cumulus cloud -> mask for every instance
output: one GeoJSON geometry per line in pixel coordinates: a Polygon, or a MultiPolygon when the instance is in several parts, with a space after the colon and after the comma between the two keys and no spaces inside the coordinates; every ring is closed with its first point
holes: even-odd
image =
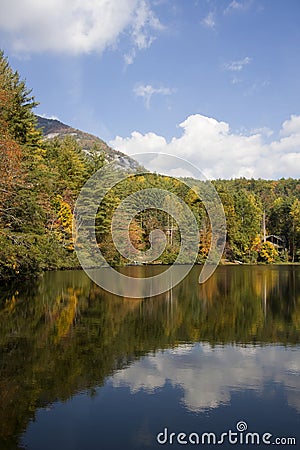
{"type": "Polygon", "coordinates": [[[171,95],[174,91],[174,90],[167,87],[163,87],[155,88],[151,85],[149,84],[147,85],[141,84],[137,86],[136,86],[133,91],[135,95],[135,96],[140,97],[145,101],[146,108],[149,109],[152,96],[157,94],[165,96],[167,95],[171,95]]]}
{"type": "MultiPolygon", "coordinates": [[[[197,114],[190,116],[178,126],[182,129],[182,136],[173,138],[168,142],[165,137],[152,132],[144,134],[135,131],[128,137],[122,137],[118,136],[110,142],[111,146],[128,154],[134,154],[152,152],[165,153],[187,159],[197,167],[209,178],[230,178],[239,177],[276,179],[282,177],[293,177],[298,178],[300,173],[300,116],[293,115],[284,122],[279,133],[279,139],[270,140],[271,130],[266,134],[266,129],[261,129],[248,134],[246,132],[242,133],[232,132],[228,123],[197,114]]],[[[159,167],[159,159],[155,158],[156,167],[150,165],[148,168],[163,173],[167,173],[166,167],[159,167]]],[[[168,172],[170,175],[173,167],[168,167],[168,172]]]]}
{"type": "Polygon", "coordinates": [[[238,72],[242,70],[243,70],[246,65],[250,64],[251,60],[251,58],[247,56],[246,57],[240,60],[234,61],[224,64],[224,69],[229,71],[238,72]]]}
{"type": "Polygon", "coordinates": [[[287,136],[296,135],[300,133],[300,114],[299,116],[295,115],[291,115],[291,117],[290,119],[285,121],[282,126],[281,133],[279,133],[283,136],[287,136]]]}
{"type": "Polygon", "coordinates": [[[300,364],[296,361],[292,352],[286,352],[284,348],[279,347],[269,348],[228,346],[212,348],[207,344],[196,344],[188,347],[184,346],[158,353],[154,356],[148,356],[138,361],[126,368],[115,373],[111,380],[113,386],[129,386],[133,393],[143,390],[151,394],[158,388],[163,388],[168,381],[175,387],[182,387],[183,396],[182,401],[186,408],[192,411],[200,411],[210,408],[216,408],[222,404],[228,404],[231,399],[231,393],[238,390],[254,390],[261,396],[265,384],[272,382],[284,386],[288,403],[298,411],[300,411],[300,396],[294,394],[300,391],[300,364]]]}
{"type": "Polygon", "coordinates": [[[147,0],[75,0],[71,2],[67,0],[47,0],[43,1],[37,0],[11,0],[2,7],[0,18],[0,29],[3,37],[17,53],[26,53],[48,51],[78,54],[96,51],[101,53],[107,48],[116,44],[122,33],[127,33],[130,38],[133,52],[149,47],[154,39],[153,32],[161,28],[160,22],[151,9],[147,0]]]}

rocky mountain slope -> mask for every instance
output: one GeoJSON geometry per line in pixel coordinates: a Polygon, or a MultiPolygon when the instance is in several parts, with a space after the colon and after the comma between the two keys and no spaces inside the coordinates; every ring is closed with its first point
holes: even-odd
{"type": "Polygon", "coordinates": [[[135,170],[141,166],[132,158],[119,151],[115,150],[106,144],[103,140],[98,137],[74,128],[59,121],[59,120],[45,118],[36,115],[38,127],[41,129],[45,139],[51,139],[56,138],[62,139],[68,136],[73,136],[81,145],[84,151],[88,152],[95,148],[99,151],[104,153],[107,161],[110,162],[115,161],[119,166],[123,168],[135,170]]]}

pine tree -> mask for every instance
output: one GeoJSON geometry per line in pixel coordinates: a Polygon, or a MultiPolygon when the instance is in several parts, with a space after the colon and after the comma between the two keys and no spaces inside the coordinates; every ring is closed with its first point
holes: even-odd
{"type": "Polygon", "coordinates": [[[31,94],[31,90],[27,89],[24,81],[20,80],[20,77],[17,71],[13,71],[4,55],[3,51],[0,51],[0,123],[5,124],[9,134],[17,143],[22,144],[30,143],[31,132],[36,123],[35,117],[32,111],[33,108],[38,105],[31,94]]]}

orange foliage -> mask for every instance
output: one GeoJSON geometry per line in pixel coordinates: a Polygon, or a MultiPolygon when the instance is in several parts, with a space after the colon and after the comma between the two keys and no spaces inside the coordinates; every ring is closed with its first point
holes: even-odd
{"type": "MultiPolygon", "coordinates": [[[[0,218],[1,216],[1,209],[3,209],[4,204],[11,195],[14,186],[21,178],[21,163],[22,153],[19,144],[9,135],[7,123],[0,113],[0,218]]],[[[6,109],[12,101],[12,94],[0,87],[0,105],[2,110],[6,109]]]]}
{"type": "Polygon", "coordinates": [[[22,155],[20,146],[12,139],[7,135],[0,133],[0,178],[1,182],[0,187],[0,213],[5,201],[12,195],[12,191],[15,184],[20,181],[21,175],[21,155],[22,155]]]}

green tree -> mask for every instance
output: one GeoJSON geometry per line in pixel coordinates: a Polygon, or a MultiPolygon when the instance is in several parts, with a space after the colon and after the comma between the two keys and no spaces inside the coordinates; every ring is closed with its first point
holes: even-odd
{"type": "Polygon", "coordinates": [[[262,207],[257,198],[254,194],[244,190],[239,192],[234,192],[234,208],[238,225],[238,230],[236,231],[234,239],[235,251],[238,258],[244,261],[251,261],[251,252],[254,240],[261,230],[262,214],[263,214],[262,207]]]}
{"type": "Polygon", "coordinates": [[[292,222],[292,228],[291,232],[292,236],[292,260],[294,263],[296,256],[300,257],[300,201],[296,198],[291,205],[290,214],[292,222]]]}
{"type": "Polygon", "coordinates": [[[0,111],[0,121],[6,123],[9,134],[14,139],[20,144],[30,143],[32,130],[36,122],[32,109],[38,105],[31,94],[31,90],[27,89],[24,81],[20,80],[20,77],[17,71],[13,71],[4,55],[3,51],[0,51],[0,71],[1,89],[2,93],[0,97],[1,106],[0,111]]]}

